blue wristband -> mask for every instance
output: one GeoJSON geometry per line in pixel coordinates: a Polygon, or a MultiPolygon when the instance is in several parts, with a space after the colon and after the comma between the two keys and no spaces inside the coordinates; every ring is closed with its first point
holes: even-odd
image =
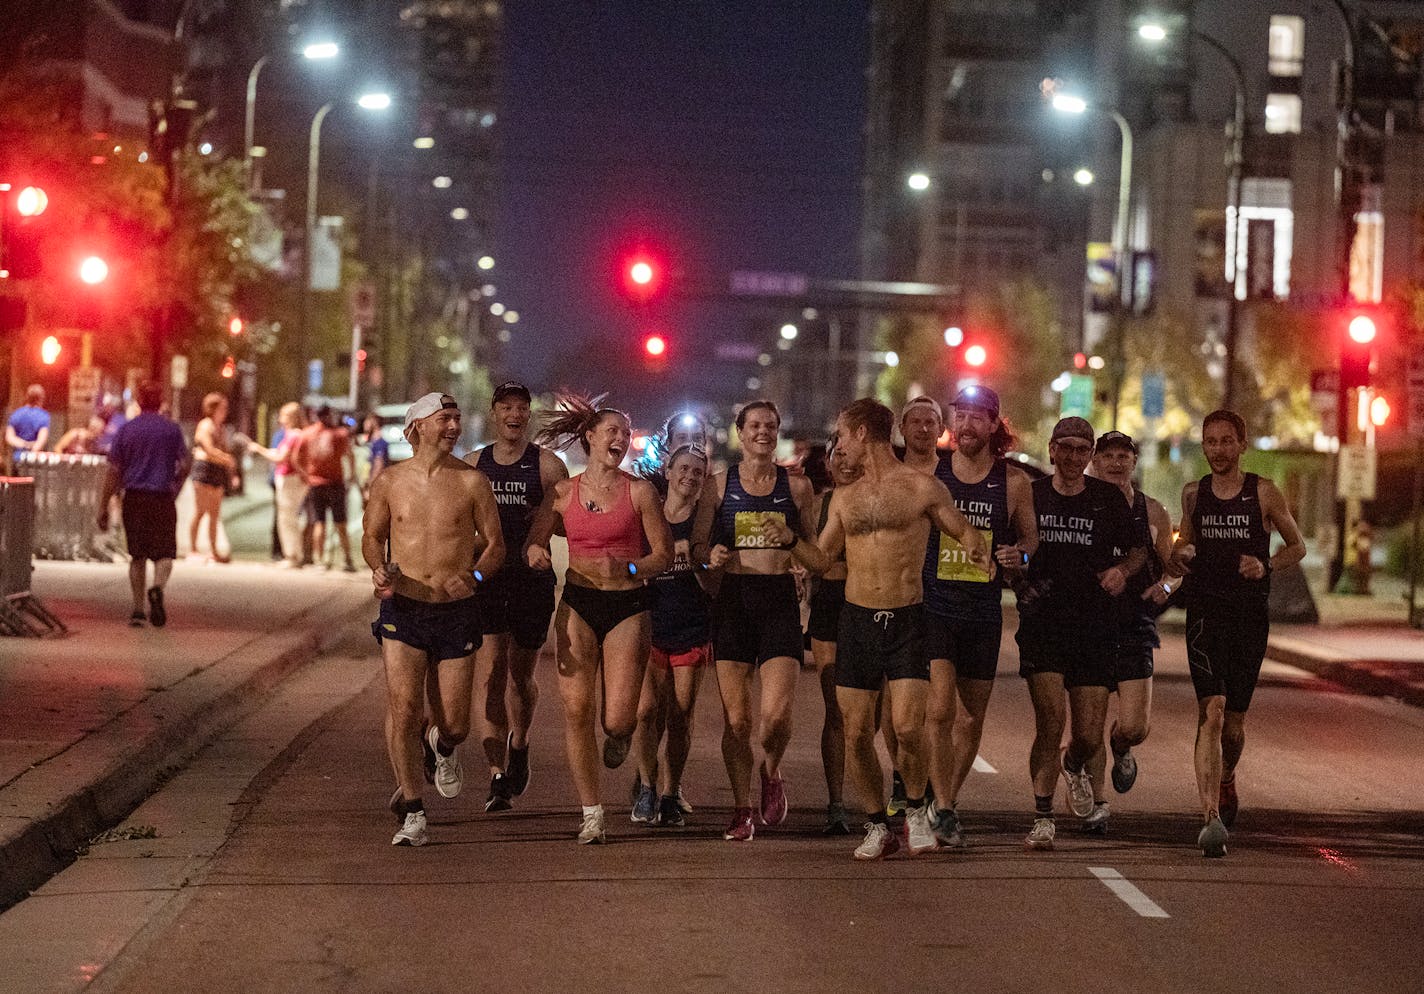
{"type": "Polygon", "coordinates": [[[630,576],[636,576],[638,572],[636,564],[630,561],[627,566],[627,571],[630,576]]]}
{"type": "Polygon", "coordinates": [[[484,578],[482,572],[478,570],[473,570],[471,574],[474,580],[478,583],[484,583],[484,578]]]}

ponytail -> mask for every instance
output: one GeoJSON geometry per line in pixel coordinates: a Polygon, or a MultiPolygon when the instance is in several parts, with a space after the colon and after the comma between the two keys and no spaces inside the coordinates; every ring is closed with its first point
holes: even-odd
{"type": "Polygon", "coordinates": [[[586,454],[590,453],[590,447],[585,434],[596,427],[604,414],[614,414],[627,419],[627,414],[614,408],[597,406],[608,394],[603,394],[590,398],[577,393],[556,391],[555,396],[556,409],[541,414],[543,424],[534,441],[540,445],[560,450],[569,449],[577,440],[586,454]]]}

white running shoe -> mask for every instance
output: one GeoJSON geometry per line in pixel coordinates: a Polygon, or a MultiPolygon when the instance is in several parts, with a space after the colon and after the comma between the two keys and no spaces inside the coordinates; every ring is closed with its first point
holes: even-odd
{"type": "Polygon", "coordinates": [[[425,845],[428,841],[426,813],[422,810],[406,813],[401,829],[397,831],[392,840],[392,845],[417,847],[425,845]]]}
{"type": "Polygon", "coordinates": [[[438,747],[439,732],[436,726],[432,724],[427,728],[426,739],[436,758],[436,767],[434,777],[434,784],[441,797],[452,798],[458,796],[462,788],[462,766],[458,756],[458,749],[447,756],[440,754],[438,747]]]}
{"type": "Polygon", "coordinates": [[[1033,849],[1052,850],[1056,831],[1055,822],[1051,817],[1039,816],[1035,818],[1033,827],[1026,840],[1026,847],[1033,849]]]}
{"type": "Polygon", "coordinates": [[[900,844],[897,836],[885,822],[867,822],[866,827],[866,835],[864,840],[854,852],[854,858],[858,860],[877,860],[891,856],[899,850],[900,844]]]}
{"type": "Polygon", "coordinates": [[[601,805],[591,812],[584,814],[581,829],[578,835],[578,844],[601,844],[606,842],[605,821],[603,809],[601,805]]]}
{"type": "Polygon", "coordinates": [[[1099,804],[1095,804],[1092,812],[1083,820],[1082,827],[1084,831],[1099,834],[1106,834],[1110,814],[1108,802],[1103,802],[1099,804]]]}
{"type": "Polygon", "coordinates": [[[923,804],[919,807],[907,807],[905,816],[907,849],[912,856],[938,849],[938,842],[933,831],[927,806],[923,804]]]}
{"type": "Polygon", "coordinates": [[[1085,818],[1092,813],[1094,802],[1091,777],[1084,768],[1075,774],[1066,765],[1066,752],[1061,770],[1066,781],[1069,806],[1073,814],[1080,818],[1085,818]]]}

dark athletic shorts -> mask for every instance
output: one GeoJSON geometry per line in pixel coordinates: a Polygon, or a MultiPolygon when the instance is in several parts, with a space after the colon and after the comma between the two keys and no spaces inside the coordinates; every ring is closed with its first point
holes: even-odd
{"type": "Polygon", "coordinates": [[[1269,629],[1269,616],[1266,602],[1246,603],[1213,600],[1188,602],[1186,637],[1190,672],[1198,699],[1214,696],[1225,696],[1227,711],[1242,713],[1247,711],[1256,686],[1266,649],[1269,629]]]}
{"type": "Polygon", "coordinates": [[[379,643],[386,639],[392,639],[425,652],[432,662],[466,657],[474,653],[482,643],[479,614],[474,596],[455,601],[436,603],[420,601],[399,595],[381,600],[378,617],[371,625],[372,634],[379,643]]]}
{"type": "Polygon", "coordinates": [[[524,650],[536,651],[545,643],[555,606],[555,577],[551,571],[536,573],[525,570],[514,571],[506,567],[479,588],[481,624],[481,630],[484,635],[510,634],[515,645],[524,650]]]}
{"type": "Polygon", "coordinates": [[[806,634],[811,639],[824,642],[837,642],[840,616],[845,600],[845,580],[827,580],[821,579],[810,599],[810,611],[807,624],[806,634]]]}
{"type": "Polygon", "coordinates": [[[998,612],[978,620],[950,619],[927,611],[925,625],[927,658],[931,661],[939,659],[948,660],[954,667],[956,679],[993,680],[996,674],[1002,637],[1002,615],[998,612]]]}
{"type": "Polygon", "coordinates": [[[787,657],[800,662],[804,656],[799,604],[794,578],[791,574],[769,575],[726,574],[723,578],[713,609],[713,640],[717,659],[758,665],[770,659],[787,657]]]}
{"type": "Polygon", "coordinates": [[[225,489],[228,482],[228,472],[222,467],[207,459],[193,461],[189,476],[195,483],[225,489]]]}
{"type": "Polygon", "coordinates": [[[1082,629],[1067,628],[1057,623],[1042,624],[1030,619],[1021,619],[1016,636],[1020,659],[1020,675],[1025,678],[1041,673],[1056,673],[1062,676],[1065,687],[1092,686],[1110,688],[1115,685],[1117,645],[1115,637],[1099,638],[1082,629]]]}
{"type": "Polygon", "coordinates": [[[923,604],[914,604],[892,609],[870,609],[846,602],[841,612],[836,664],[836,686],[880,692],[886,680],[911,679],[929,681],[929,664],[925,649],[923,604]]]}
{"type": "Polygon", "coordinates": [[[308,520],[312,522],[323,522],[329,512],[333,524],[343,525],[347,523],[347,513],[346,486],[341,483],[329,483],[311,486],[306,497],[305,504],[308,520]]]}
{"type": "Polygon", "coordinates": [[[127,551],[132,558],[146,560],[175,559],[177,554],[176,532],[177,526],[176,500],[171,493],[134,490],[126,490],[123,494],[121,515],[126,537],[127,551]]]}
{"type": "Polygon", "coordinates": [[[1130,643],[1124,644],[1120,643],[1114,665],[1115,682],[1148,679],[1152,677],[1154,672],[1154,649],[1150,644],[1144,643],[1136,644],[1130,643]]]}

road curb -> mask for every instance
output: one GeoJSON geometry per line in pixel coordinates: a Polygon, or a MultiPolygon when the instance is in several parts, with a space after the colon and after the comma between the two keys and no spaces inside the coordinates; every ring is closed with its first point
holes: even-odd
{"type": "Polygon", "coordinates": [[[339,599],[325,602],[295,617],[278,631],[267,633],[185,676],[163,694],[156,694],[92,732],[64,752],[32,768],[18,782],[33,796],[45,797],[43,813],[33,816],[22,811],[13,821],[29,820],[17,829],[0,828],[0,911],[7,909],[74,860],[76,850],[101,831],[120,822],[160,785],[211,741],[262,702],[288,676],[350,635],[350,626],[365,618],[370,611],[339,599]],[[72,787],[62,782],[77,768],[98,771],[72,787]]]}
{"type": "Polygon", "coordinates": [[[1403,678],[1393,671],[1408,670],[1407,664],[1395,664],[1386,662],[1330,660],[1283,645],[1268,643],[1266,656],[1274,661],[1291,665],[1338,684],[1356,692],[1372,696],[1395,698],[1415,707],[1424,707],[1424,685],[1403,678]]]}

